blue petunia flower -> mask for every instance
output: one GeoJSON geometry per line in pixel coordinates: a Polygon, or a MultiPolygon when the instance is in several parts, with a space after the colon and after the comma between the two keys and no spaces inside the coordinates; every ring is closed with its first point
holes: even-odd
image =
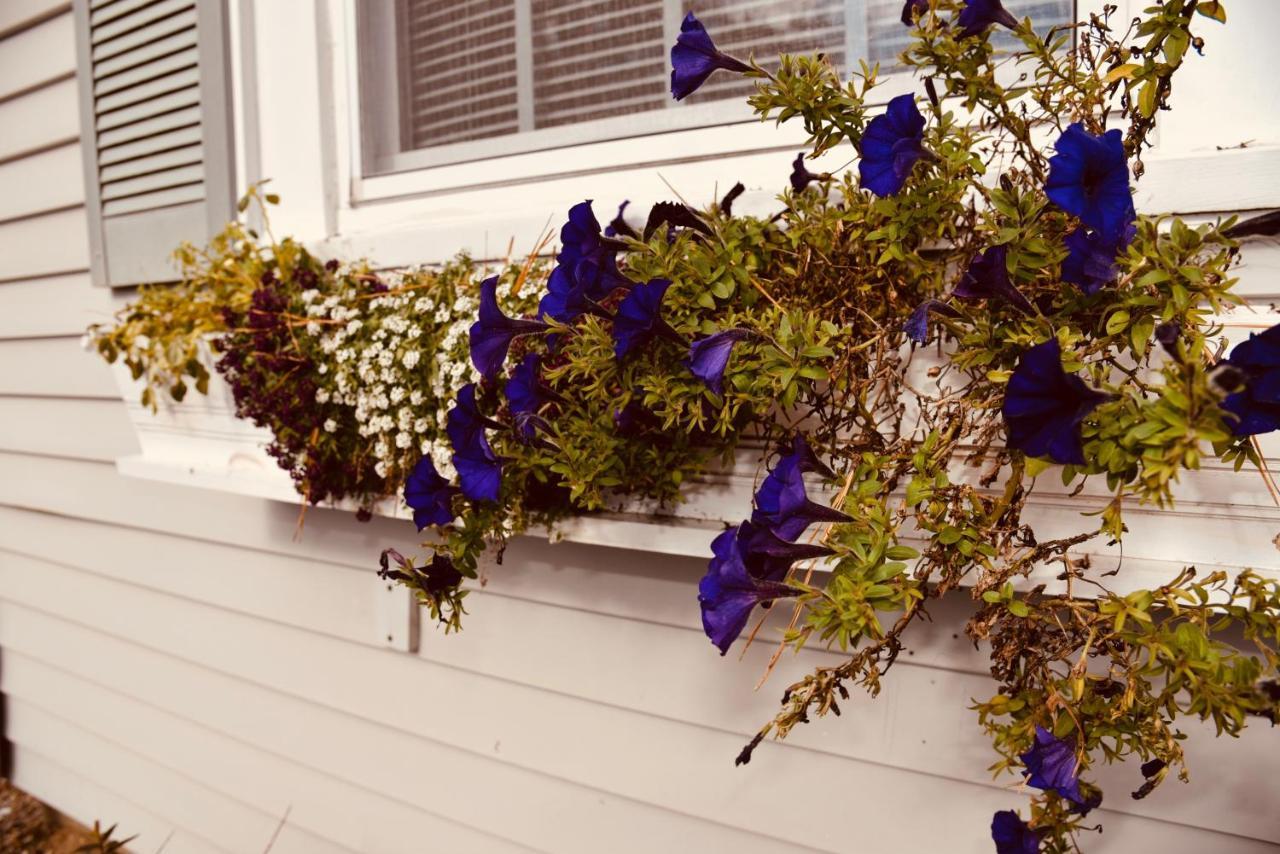
{"type": "Polygon", "coordinates": [[[793,459],[801,472],[816,473],[829,480],[833,479],[837,476],[832,469],[818,457],[809,444],[805,436],[799,432],[793,435],[790,453],[782,457],[793,459]]]}
{"type": "Polygon", "coordinates": [[[806,189],[810,183],[822,179],[819,175],[812,173],[806,168],[804,155],[801,151],[792,163],[793,168],[790,177],[790,184],[794,192],[799,193],[806,189]]]}
{"type": "Polygon", "coordinates": [[[835,508],[812,501],[808,498],[801,467],[801,459],[796,455],[789,455],[781,458],[762,482],[755,496],[756,507],[751,518],[752,523],[769,527],[781,538],[794,541],[810,525],[819,522],[849,522],[853,519],[835,508]]]}
{"type": "Polygon", "coordinates": [[[1007,245],[991,246],[974,258],[953,291],[954,295],[962,299],[1004,299],[1023,312],[1034,313],[1034,305],[1012,284],[1007,267],[1007,245]]]}
{"type": "MultiPolygon", "coordinates": [[[[834,552],[823,545],[791,542],[780,537],[770,528],[748,521],[743,521],[734,531],[738,550],[749,573],[756,579],[771,581],[782,581],[793,564],[798,561],[828,556],[834,552]]],[[[718,548],[713,542],[713,553],[722,558],[723,544],[718,548]]]]}
{"type": "Polygon", "coordinates": [[[682,100],[694,92],[718,69],[741,73],[752,71],[751,66],[718,50],[702,24],[691,11],[683,20],[680,34],[671,50],[671,93],[676,100],[682,100]]]}
{"type": "Polygon", "coordinates": [[[904,325],[904,331],[908,338],[919,345],[927,342],[929,332],[928,319],[929,314],[940,314],[947,317],[958,318],[963,316],[958,310],[943,302],[933,299],[929,299],[921,303],[912,313],[904,325]]]}
{"type": "Polygon", "coordinates": [[[549,327],[540,321],[510,318],[504,314],[498,305],[496,296],[497,276],[486,278],[481,284],[478,318],[469,331],[470,352],[473,363],[483,377],[493,379],[502,369],[512,340],[521,335],[543,332],[549,327]]]}
{"type": "Polygon", "coordinates": [[[965,8],[961,10],[957,20],[961,37],[970,37],[984,32],[992,25],[999,24],[1015,30],[1018,25],[1018,20],[1004,8],[1000,0],[965,0],[965,8]]]}
{"type": "Polygon", "coordinates": [[[481,415],[475,400],[476,387],[473,382],[459,390],[455,402],[446,419],[446,429],[453,451],[451,459],[457,472],[462,493],[471,501],[497,501],[499,497],[502,463],[493,451],[485,435],[485,429],[503,426],[481,415]]]}
{"type": "Polygon", "coordinates": [[[1079,787],[1075,739],[1059,739],[1043,727],[1035,725],[1035,742],[1032,748],[1019,757],[1026,768],[1027,784],[1042,790],[1055,792],[1062,797],[1080,806],[1087,806],[1079,787]]]}
{"type": "Polygon", "coordinates": [[[439,474],[430,456],[425,456],[418,461],[405,483],[403,496],[406,503],[414,511],[413,519],[419,531],[429,526],[448,525],[455,517],[452,507],[452,499],[459,491],[439,474]]]}
{"type": "Polygon", "coordinates": [[[1226,421],[1236,436],[1245,436],[1270,432],[1280,429],[1280,325],[1274,326],[1259,334],[1251,334],[1249,338],[1234,347],[1225,363],[1243,374],[1243,387],[1234,391],[1225,398],[1220,406],[1230,414],[1226,421]]]}
{"type": "Polygon", "coordinates": [[[1058,464],[1085,464],[1079,425],[1094,408],[1111,397],[1107,394],[1090,388],[1077,376],[1065,372],[1062,367],[1060,345],[1055,337],[1033,347],[1023,353],[1008,383],[1002,409],[1006,425],[1008,445],[1032,457],[1048,457],[1058,464]]]}
{"type": "Polygon", "coordinates": [[[1136,216],[1129,185],[1129,175],[1121,131],[1115,128],[1098,137],[1088,133],[1080,123],[1073,123],[1059,138],[1055,146],[1056,152],[1050,160],[1050,173],[1045,185],[1046,196],[1057,206],[1100,234],[1103,239],[1119,242],[1136,216]]]}
{"type": "Polygon", "coordinates": [[[923,145],[924,118],[919,112],[912,95],[905,94],[891,99],[885,112],[870,121],[862,138],[859,168],[862,186],[880,197],[892,196],[901,190],[917,161],[926,154],[923,145]]]}
{"type": "Polygon", "coordinates": [[[902,8],[901,19],[904,26],[913,26],[918,15],[922,16],[928,12],[930,7],[930,0],[906,0],[902,8]]]}
{"type": "Polygon", "coordinates": [[[1036,854],[1040,849],[1040,833],[1032,829],[1012,810],[1005,810],[994,813],[991,825],[991,834],[996,847],[997,854],[1036,854]]]}
{"type": "Polygon", "coordinates": [[[620,361],[636,348],[657,335],[669,338],[683,345],[684,341],[660,316],[662,301],[672,281],[665,279],[653,279],[646,283],[634,285],[618,306],[613,323],[613,334],[615,355],[620,361]]]}
{"type": "Polygon", "coordinates": [[[532,442],[538,430],[547,427],[546,421],[538,414],[541,407],[551,399],[551,394],[542,382],[539,373],[539,357],[535,354],[528,354],[513,371],[504,388],[504,395],[507,400],[515,427],[515,433],[526,444],[532,442]]]}
{"type": "Polygon", "coordinates": [[[617,269],[617,252],[621,245],[604,234],[593,211],[591,199],[570,208],[568,220],[561,230],[561,250],[557,257],[558,263],[567,270],[574,283],[588,300],[601,301],[616,289],[631,284],[617,269]]]}
{"type": "Polygon", "coordinates": [[[1064,241],[1069,253],[1062,266],[1062,277],[1064,281],[1074,284],[1087,294],[1092,295],[1104,286],[1113,282],[1117,275],[1117,258],[1132,240],[1136,232],[1136,226],[1132,224],[1123,229],[1119,239],[1111,239],[1096,231],[1092,231],[1082,226],[1074,230],[1064,241]]]}
{"type": "Polygon", "coordinates": [[[701,610],[704,631],[723,656],[742,631],[754,607],[758,604],[776,599],[795,595],[800,591],[785,584],[753,578],[746,566],[739,545],[736,528],[720,534],[712,544],[715,556],[709,564],[707,573],[700,582],[698,598],[701,610]]]}
{"type": "Polygon", "coordinates": [[[754,333],[748,329],[734,328],[719,332],[692,342],[689,359],[685,363],[693,374],[704,382],[715,395],[723,394],[723,376],[733,349],[737,343],[752,337],[754,333]]]}

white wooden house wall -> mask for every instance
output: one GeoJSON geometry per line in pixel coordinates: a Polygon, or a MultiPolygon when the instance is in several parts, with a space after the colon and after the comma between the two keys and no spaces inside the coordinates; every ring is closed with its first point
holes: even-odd
{"type": "MultiPolygon", "coordinates": [[[[966,706],[991,692],[982,657],[961,639],[963,612],[941,608],[875,700],[858,698],[779,745],[766,744],[746,769],[731,761],[792,679],[830,656],[817,650],[786,657],[764,691],[752,692],[770,649],[721,659],[700,633],[694,591],[702,561],[626,550],[520,540],[473,598],[465,632],[449,638],[427,628],[418,654],[386,650],[376,635],[378,591],[372,560],[383,545],[414,546],[407,524],[315,509],[295,541],[296,508],[271,501],[122,477],[112,463],[137,447],[108,369],[78,345],[85,324],[105,318],[120,298],[89,284],[71,15],[58,0],[0,1],[0,673],[14,781],[80,821],[118,822],[142,852],[262,852],[287,813],[273,852],[584,852],[988,852],[990,813],[1023,805],[1024,795],[983,773],[992,756],[966,706]]],[[[345,253],[370,252],[389,262],[425,260],[466,243],[505,246],[583,196],[628,192],[632,198],[663,194],[651,165],[586,177],[499,186],[352,205],[389,189],[351,176],[345,76],[345,1],[245,0],[234,4],[240,85],[254,87],[240,174],[272,176],[285,201],[275,226],[345,253]],[[500,203],[508,218],[485,229],[481,212],[500,203]]],[[[1210,58],[1187,73],[1145,186],[1151,205],[1196,212],[1280,206],[1280,114],[1274,82],[1280,7],[1267,0],[1230,0],[1231,25],[1211,39],[1210,58]],[[1246,150],[1216,152],[1250,139],[1246,150]]],[[[1268,852],[1280,841],[1276,790],[1280,759],[1275,733],[1257,725],[1238,740],[1217,740],[1194,726],[1188,750],[1194,784],[1169,783],[1145,802],[1126,797],[1141,782],[1135,766],[1104,772],[1103,836],[1088,839],[1090,852],[1268,852]]],[[[660,171],[695,199],[756,169],[784,173],[779,153],[697,161],[686,152],[660,171]]],[[[1253,248],[1246,288],[1263,302],[1280,293],[1277,255],[1253,248]]],[[[725,142],[713,132],[696,141],[704,154],[725,142]]],[[[1227,563],[1238,546],[1225,538],[1213,545],[1227,563]]],[[[1168,537],[1186,536],[1171,516],[1168,537]]]]}

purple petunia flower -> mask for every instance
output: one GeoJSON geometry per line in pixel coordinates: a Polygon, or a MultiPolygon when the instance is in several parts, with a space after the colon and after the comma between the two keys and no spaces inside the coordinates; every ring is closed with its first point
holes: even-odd
{"type": "Polygon", "coordinates": [[[1066,237],[1065,244],[1069,253],[1062,266],[1062,279],[1073,284],[1091,296],[1104,286],[1114,281],[1117,275],[1117,257],[1129,244],[1136,233],[1136,226],[1131,223],[1122,232],[1118,240],[1109,239],[1099,232],[1089,230],[1083,226],[1079,227],[1066,237]]]}
{"type": "Polygon", "coordinates": [[[804,435],[800,433],[795,433],[792,439],[790,452],[782,458],[794,459],[801,472],[816,473],[830,480],[836,477],[835,473],[827,464],[822,461],[812,449],[804,435]]]}
{"type": "Polygon", "coordinates": [[[817,522],[849,522],[853,519],[837,509],[812,501],[808,498],[801,470],[801,459],[796,455],[788,455],[781,458],[761,484],[755,496],[756,507],[751,518],[752,523],[769,527],[781,538],[794,541],[809,526],[817,522]]]}
{"type": "Polygon", "coordinates": [[[912,26],[915,22],[917,16],[922,16],[928,12],[930,7],[930,0],[906,0],[903,6],[901,17],[902,24],[906,26],[912,26]]]}
{"type": "Polygon", "coordinates": [[[912,95],[905,94],[890,100],[886,112],[871,119],[862,138],[859,168],[862,186],[881,197],[893,195],[900,191],[917,161],[926,154],[923,145],[924,118],[919,112],[912,95]]]}
{"type": "Polygon", "coordinates": [[[449,556],[438,552],[434,553],[430,563],[420,568],[412,566],[412,562],[394,548],[388,548],[383,551],[380,557],[378,576],[385,580],[393,580],[416,585],[433,596],[438,596],[461,583],[463,576],[449,556]],[[393,570],[389,564],[389,558],[394,560],[399,568],[393,570]]]}
{"type": "Polygon", "coordinates": [[[497,276],[492,276],[481,282],[478,318],[469,330],[470,352],[473,363],[482,376],[489,380],[496,377],[504,363],[512,340],[521,335],[543,332],[549,327],[545,324],[535,320],[516,319],[506,316],[498,305],[496,296],[497,276]]]}
{"type": "Polygon", "coordinates": [[[723,376],[733,349],[736,344],[753,336],[753,332],[747,329],[735,328],[722,331],[694,341],[690,347],[690,357],[685,363],[693,374],[704,382],[715,395],[723,394],[723,376]]]}
{"type": "Polygon", "coordinates": [[[957,23],[961,29],[960,37],[970,37],[984,32],[991,26],[997,24],[1016,30],[1019,21],[1004,8],[1000,0],[965,0],[965,7],[958,16],[957,23]]]}
{"type": "Polygon", "coordinates": [[[683,345],[684,341],[660,316],[662,301],[672,281],[665,279],[653,279],[646,283],[633,286],[618,306],[613,323],[613,333],[615,356],[620,361],[636,348],[656,335],[667,337],[683,345]]]}
{"type": "Polygon", "coordinates": [[[513,371],[504,388],[504,395],[507,400],[514,423],[516,436],[527,444],[533,440],[537,431],[547,426],[545,420],[538,414],[541,407],[551,399],[551,394],[542,382],[539,373],[539,357],[535,354],[528,354],[513,371]]]}
{"type": "Polygon", "coordinates": [[[1032,748],[1019,756],[1027,770],[1027,785],[1043,790],[1055,792],[1062,797],[1080,806],[1085,806],[1086,802],[1080,791],[1075,739],[1059,739],[1051,732],[1036,724],[1035,731],[1035,741],[1032,748]]]}
{"type": "MultiPolygon", "coordinates": [[[[781,538],[770,528],[748,521],[743,521],[733,531],[739,553],[752,578],[769,581],[782,581],[790,568],[796,561],[823,557],[833,554],[832,550],[822,545],[790,542],[781,538]]],[[[713,554],[721,558],[726,545],[718,539],[713,544],[713,554]]]]}
{"type": "Polygon", "coordinates": [[[1225,420],[1237,437],[1271,432],[1280,429],[1280,325],[1270,328],[1259,334],[1251,334],[1247,340],[1235,346],[1224,363],[1243,374],[1243,387],[1233,391],[1222,402],[1221,407],[1232,415],[1225,420]]]}
{"type": "Polygon", "coordinates": [[[1040,833],[1030,828],[1014,810],[1005,810],[994,813],[991,825],[991,834],[996,847],[997,854],[1036,854],[1040,849],[1040,833]]]}
{"type": "Polygon", "coordinates": [[[954,295],[962,299],[1004,299],[1023,312],[1034,313],[1035,309],[1030,302],[1012,283],[1007,266],[1007,248],[1004,244],[990,247],[974,258],[953,291],[954,295]]]}
{"type": "Polygon", "coordinates": [[[503,426],[481,415],[475,400],[476,387],[473,382],[459,390],[454,406],[446,417],[446,429],[453,451],[451,459],[457,472],[462,493],[472,501],[498,501],[501,482],[501,462],[490,446],[484,432],[486,428],[498,428],[503,426]]]}
{"type": "Polygon", "coordinates": [[[752,71],[751,66],[718,50],[702,24],[691,11],[684,19],[681,25],[681,32],[671,50],[671,93],[676,100],[682,100],[694,92],[718,69],[741,73],[752,71]]]}
{"type": "Polygon", "coordinates": [[[699,585],[699,600],[704,631],[723,656],[742,631],[754,607],[758,604],[798,594],[797,589],[775,581],[762,581],[752,577],[745,564],[739,546],[736,529],[730,529],[718,536],[713,544],[714,557],[699,585]]]}
{"type": "Polygon", "coordinates": [[[1060,464],[1072,463],[1081,465],[1085,464],[1079,425],[1094,408],[1111,397],[1107,394],[1090,388],[1077,376],[1064,372],[1061,362],[1061,348],[1054,337],[1024,352],[1008,383],[1002,409],[1006,425],[1008,445],[1032,457],[1047,457],[1060,464]]]}
{"type": "Polygon", "coordinates": [[[806,189],[810,183],[821,179],[819,175],[810,172],[805,165],[803,152],[800,152],[792,163],[793,168],[790,177],[790,184],[794,192],[799,193],[806,189]]]}
{"type": "Polygon", "coordinates": [[[438,473],[430,456],[425,456],[418,461],[405,483],[403,496],[406,503],[414,511],[413,519],[419,531],[429,526],[437,526],[449,524],[455,517],[452,507],[452,498],[460,491],[451,485],[438,473]]]}
{"type": "Polygon", "coordinates": [[[1045,185],[1046,196],[1057,206],[1100,234],[1103,239],[1118,243],[1136,216],[1129,185],[1129,175],[1121,131],[1115,128],[1098,137],[1088,133],[1080,123],[1074,123],[1057,139],[1055,155],[1050,160],[1050,173],[1045,185]]]}
{"type": "Polygon", "coordinates": [[[624,218],[625,210],[630,205],[630,200],[624,200],[619,206],[616,215],[605,227],[603,233],[606,238],[617,238],[619,235],[634,238],[639,236],[634,229],[629,225],[624,218]]]}
{"type": "Polygon", "coordinates": [[[932,313],[954,318],[958,318],[963,316],[957,309],[941,301],[930,299],[923,302],[913,311],[904,325],[904,331],[908,338],[918,344],[925,344],[928,338],[928,316],[932,313]]]}

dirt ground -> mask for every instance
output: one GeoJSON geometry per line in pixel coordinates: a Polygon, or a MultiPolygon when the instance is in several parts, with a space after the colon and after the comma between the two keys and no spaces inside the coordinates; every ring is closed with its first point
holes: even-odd
{"type": "Polygon", "coordinates": [[[75,854],[79,852],[96,852],[100,850],[94,842],[94,833],[59,814],[28,794],[14,787],[6,780],[0,778],[0,852],[7,854],[75,854]]]}

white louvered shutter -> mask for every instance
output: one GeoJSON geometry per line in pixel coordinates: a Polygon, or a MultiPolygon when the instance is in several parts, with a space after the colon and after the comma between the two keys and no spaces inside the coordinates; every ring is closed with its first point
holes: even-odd
{"type": "Polygon", "coordinates": [[[170,255],[182,240],[202,244],[235,214],[234,156],[225,0],[75,0],[82,127],[93,281],[112,286],[174,280],[178,274],[170,255]]]}

